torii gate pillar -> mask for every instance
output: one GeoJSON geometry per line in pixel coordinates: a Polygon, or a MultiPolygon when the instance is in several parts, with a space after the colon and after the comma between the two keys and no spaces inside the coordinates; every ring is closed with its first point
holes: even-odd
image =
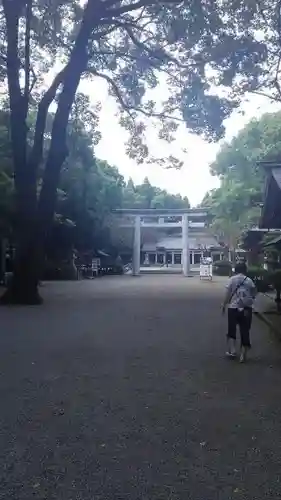
{"type": "Polygon", "coordinates": [[[183,275],[187,278],[190,274],[190,260],[189,239],[189,228],[188,215],[186,212],[182,217],[182,248],[183,246],[182,254],[182,261],[183,275]]]}
{"type": "Polygon", "coordinates": [[[140,215],[136,215],[135,218],[134,229],[134,233],[133,254],[133,259],[132,274],[137,277],[140,273],[140,258],[141,236],[141,220],[140,215]]]}

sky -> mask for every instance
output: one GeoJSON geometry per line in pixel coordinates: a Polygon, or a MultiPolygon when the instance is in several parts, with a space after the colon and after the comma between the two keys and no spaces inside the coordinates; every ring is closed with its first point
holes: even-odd
{"type": "MultiPolygon", "coordinates": [[[[83,90],[88,93],[92,102],[101,101],[102,107],[100,118],[100,130],[103,138],[95,148],[96,156],[117,167],[126,180],[131,177],[136,184],[141,183],[146,176],[152,184],[175,194],[179,193],[188,197],[192,206],[198,205],[207,191],[219,186],[219,179],[210,175],[209,166],[214,160],[219,149],[220,143],[211,144],[205,141],[200,137],[189,132],[184,124],[180,125],[174,142],[169,144],[159,140],[156,131],[152,126],[148,127],[148,146],[153,155],[159,157],[173,155],[182,160],[184,164],[180,170],[166,169],[157,165],[139,165],[127,156],[125,150],[125,142],[127,138],[127,132],[118,125],[117,108],[115,100],[108,95],[106,82],[99,80],[91,84],[87,83],[83,90]],[[184,148],[187,153],[182,153],[184,148]]],[[[252,94],[242,105],[239,111],[235,111],[225,122],[226,131],[225,140],[229,140],[254,117],[260,117],[263,113],[276,111],[277,106],[268,99],[252,94]]],[[[157,96],[161,95],[161,89],[157,89],[157,96]]]]}

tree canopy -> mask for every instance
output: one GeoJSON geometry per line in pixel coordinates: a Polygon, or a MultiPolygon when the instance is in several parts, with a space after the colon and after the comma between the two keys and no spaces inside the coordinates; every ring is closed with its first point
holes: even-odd
{"type": "Polygon", "coordinates": [[[165,190],[163,190],[150,184],[148,178],[145,178],[142,184],[138,185],[134,185],[133,181],[130,179],[125,187],[123,191],[123,199],[122,204],[123,208],[163,208],[172,209],[189,208],[190,206],[189,201],[187,197],[183,197],[179,194],[174,195],[169,193],[165,190]]]}
{"type": "Polygon", "coordinates": [[[220,236],[232,248],[236,246],[242,231],[257,225],[260,217],[260,205],[263,199],[264,175],[262,168],[258,166],[258,161],[274,161],[280,159],[281,151],[281,111],[273,114],[265,114],[259,119],[253,119],[228,143],[223,144],[214,162],[211,166],[211,173],[219,177],[221,181],[221,187],[208,193],[203,199],[202,204],[210,207],[214,217],[213,226],[220,236]]]}

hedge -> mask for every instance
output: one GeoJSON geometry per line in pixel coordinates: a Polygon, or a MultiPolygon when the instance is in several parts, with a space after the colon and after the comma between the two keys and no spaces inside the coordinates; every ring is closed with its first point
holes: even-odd
{"type": "Polygon", "coordinates": [[[231,262],[226,260],[221,260],[223,261],[216,261],[213,265],[213,272],[215,275],[224,276],[230,276],[232,272],[232,264],[231,262]]]}
{"type": "Polygon", "coordinates": [[[272,281],[270,278],[270,273],[266,270],[264,268],[251,266],[253,267],[248,268],[247,276],[251,278],[255,284],[258,291],[263,293],[269,290],[271,285],[272,285],[272,281]]]}

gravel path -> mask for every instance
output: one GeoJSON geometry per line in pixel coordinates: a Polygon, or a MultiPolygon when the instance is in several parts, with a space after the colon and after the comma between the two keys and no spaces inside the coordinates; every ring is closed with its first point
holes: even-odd
{"type": "Polygon", "coordinates": [[[219,307],[223,291],[222,282],[202,283],[196,278],[185,279],[180,276],[144,276],[139,278],[121,277],[73,283],[46,284],[42,289],[47,301],[43,307],[0,309],[0,391],[1,399],[0,422],[0,499],[11,500],[188,500],[227,500],[232,499],[255,500],[276,499],[281,497],[281,383],[281,350],[258,320],[254,321],[252,360],[245,366],[224,359],[224,319],[220,316],[219,307]]]}

